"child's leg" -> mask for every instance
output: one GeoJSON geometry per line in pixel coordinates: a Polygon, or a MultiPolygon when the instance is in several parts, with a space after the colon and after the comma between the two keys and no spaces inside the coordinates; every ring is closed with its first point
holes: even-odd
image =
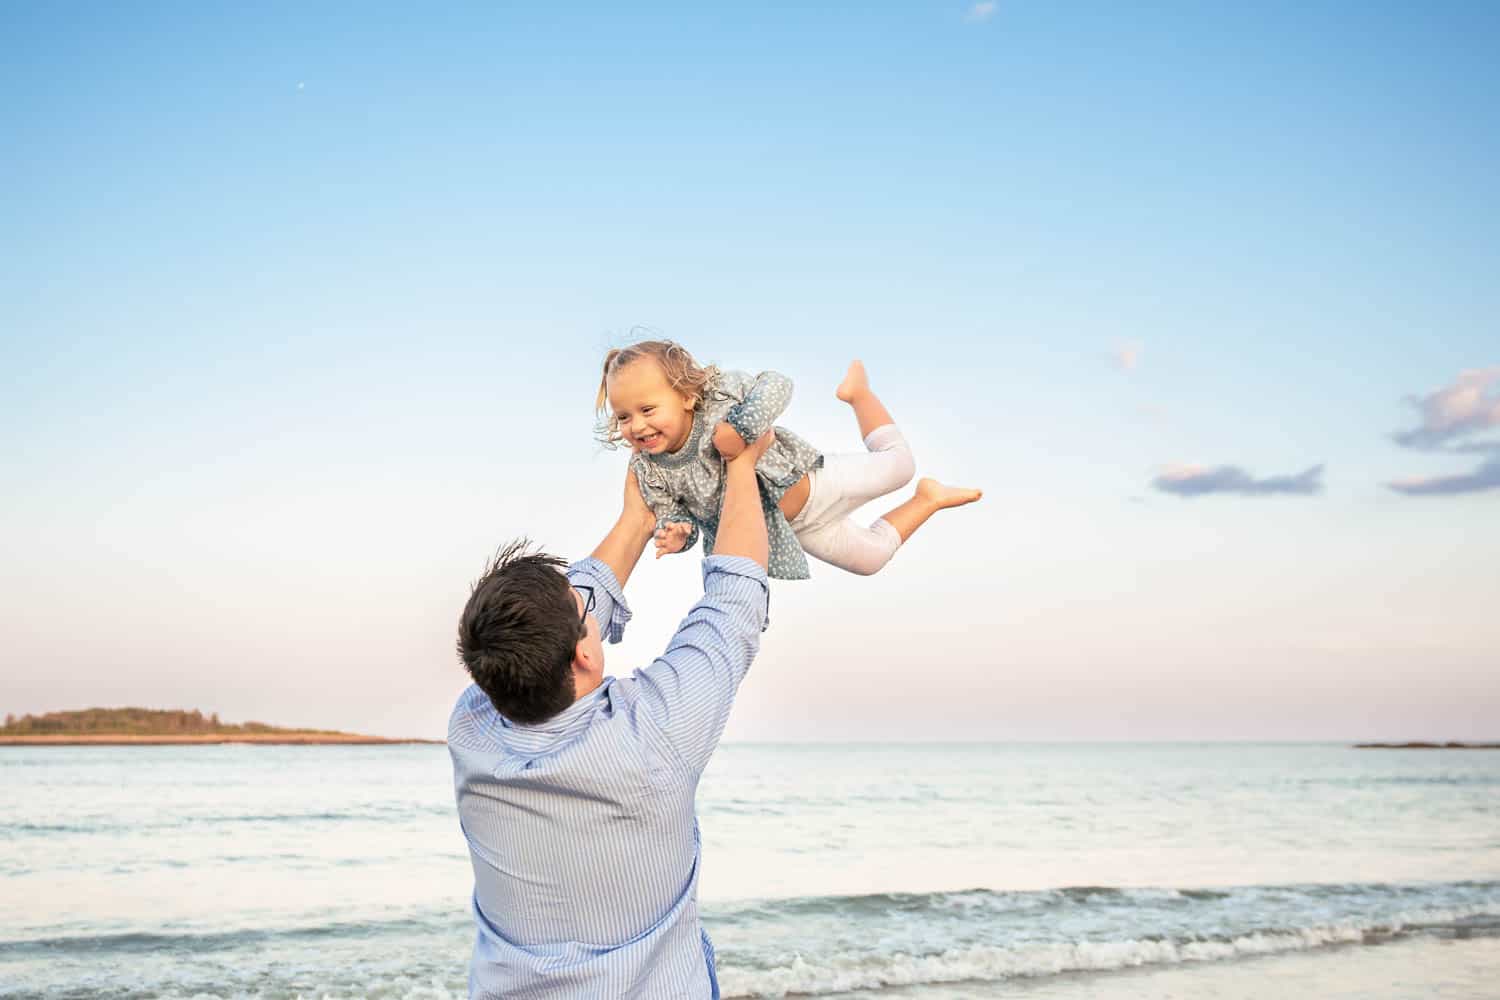
{"type": "Polygon", "coordinates": [[[909,447],[884,406],[870,389],[863,365],[855,360],[835,394],[853,407],[868,453],[825,456],[824,466],[808,475],[810,493],[791,525],[804,551],[820,560],[861,575],[873,574],[883,567],[907,538],[938,509],[971,503],[981,497],[981,491],[948,487],[928,478],[920,481],[914,496],[865,529],[847,515],[865,503],[902,487],[914,476],[915,464],[909,447]]]}
{"type": "MultiPolygon", "coordinates": [[[[884,567],[903,543],[937,510],[974,502],[982,496],[983,491],[945,486],[930,478],[919,481],[914,497],[865,528],[846,516],[831,520],[824,518],[816,523],[809,523],[800,516],[791,523],[797,538],[806,553],[823,561],[859,575],[870,575],[884,567]]],[[[804,511],[815,506],[823,469],[813,474],[813,495],[804,511]]],[[[817,504],[825,511],[827,505],[817,504]]]]}
{"type": "Polygon", "coordinates": [[[869,575],[883,568],[904,539],[895,526],[882,519],[867,527],[860,526],[849,515],[872,498],[890,493],[911,480],[915,464],[899,430],[889,423],[876,429],[865,438],[869,453],[825,456],[824,465],[808,475],[809,492],[800,512],[789,522],[805,552],[818,559],[859,575],[869,575]]]}
{"type": "Polygon", "coordinates": [[[870,389],[863,364],[857,360],[851,363],[844,379],[836,391],[837,397],[850,404],[855,413],[867,453],[824,457],[826,466],[838,465],[837,471],[825,477],[824,519],[841,518],[868,501],[891,492],[910,482],[915,473],[915,463],[908,445],[884,406],[870,389]],[[832,509],[836,496],[837,510],[832,509]]]}
{"type": "Polygon", "coordinates": [[[920,479],[912,498],[884,515],[883,520],[892,526],[903,543],[933,514],[939,510],[971,503],[981,498],[982,490],[947,486],[929,478],[920,479]]]}
{"type": "Polygon", "coordinates": [[[834,566],[859,575],[870,575],[884,567],[902,543],[902,538],[894,527],[885,520],[876,520],[869,528],[861,527],[851,518],[845,517],[813,528],[802,528],[796,532],[798,541],[806,553],[834,566]]]}
{"type": "Polygon", "coordinates": [[[867,438],[875,429],[895,423],[881,402],[870,389],[867,374],[861,361],[855,360],[850,364],[844,379],[836,390],[836,397],[852,406],[859,425],[861,437],[867,438]]]}
{"type": "Polygon", "coordinates": [[[867,502],[895,491],[911,481],[915,472],[914,458],[902,434],[894,425],[887,424],[875,429],[865,438],[866,452],[825,455],[823,466],[808,474],[809,491],[801,510],[794,520],[794,526],[820,527],[842,519],[867,502]]]}

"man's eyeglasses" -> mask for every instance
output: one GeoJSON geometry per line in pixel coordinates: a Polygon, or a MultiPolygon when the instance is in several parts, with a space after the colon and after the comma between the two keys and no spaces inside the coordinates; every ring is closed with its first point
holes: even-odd
{"type": "Polygon", "coordinates": [[[583,599],[583,610],[579,623],[582,628],[586,629],[588,615],[595,609],[595,596],[594,589],[587,585],[575,585],[574,589],[578,591],[583,599]]]}

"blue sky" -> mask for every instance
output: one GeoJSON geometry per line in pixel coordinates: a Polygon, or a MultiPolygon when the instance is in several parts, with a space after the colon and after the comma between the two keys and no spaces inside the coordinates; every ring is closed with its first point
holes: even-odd
{"type": "MultiPolygon", "coordinates": [[[[450,651],[454,618],[487,553],[519,533],[566,555],[584,555],[615,514],[623,459],[592,443],[590,409],[601,355],[644,325],[727,367],[783,370],[799,387],[784,422],[831,453],[859,447],[852,419],[831,393],[850,357],[861,357],[914,447],[920,473],[986,488],[983,504],[934,519],[879,577],[857,580],[829,567],[775,590],[773,628],[730,727],[731,738],[1199,739],[1204,738],[1495,737],[1500,477],[1485,446],[1500,437],[1500,12],[1484,4],[1068,5],[908,3],[805,10],[724,6],[391,7],[7,6],[0,115],[0,341],[4,602],[0,709],[17,712],[124,703],[203,707],[226,716],[436,736],[464,678],[450,651]]],[[[694,596],[697,555],[643,564],[631,586],[638,617],[610,670],[646,663],[694,596]]]]}

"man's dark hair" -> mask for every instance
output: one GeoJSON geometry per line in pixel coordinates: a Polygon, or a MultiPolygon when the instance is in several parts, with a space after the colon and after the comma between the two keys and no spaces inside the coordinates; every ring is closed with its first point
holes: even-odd
{"type": "Polygon", "coordinates": [[[529,540],[521,538],[504,547],[489,564],[483,576],[473,585],[471,595],[460,617],[457,649],[474,682],[486,693],[497,710],[512,721],[527,724],[544,722],[575,702],[575,687],[571,667],[576,644],[586,633],[571,587],[560,570],[566,561],[540,551],[532,552],[529,540]]]}

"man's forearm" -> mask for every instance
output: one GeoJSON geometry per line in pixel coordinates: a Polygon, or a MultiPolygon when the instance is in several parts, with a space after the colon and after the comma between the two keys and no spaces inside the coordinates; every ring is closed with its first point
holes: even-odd
{"type": "Polygon", "coordinates": [[[748,455],[726,462],[725,489],[721,510],[719,527],[713,551],[714,555],[748,557],[765,569],[768,563],[768,542],[763,510],[754,468],[754,455],[748,455]]]}
{"type": "Polygon", "coordinates": [[[653,537],[656,519],[648,513],[643,514],[627,512],[621,514],[614,526],[591,555],[608,565],[613,572],[619,585],[623,588],[642,554],[646,545],[653,537]]]}

